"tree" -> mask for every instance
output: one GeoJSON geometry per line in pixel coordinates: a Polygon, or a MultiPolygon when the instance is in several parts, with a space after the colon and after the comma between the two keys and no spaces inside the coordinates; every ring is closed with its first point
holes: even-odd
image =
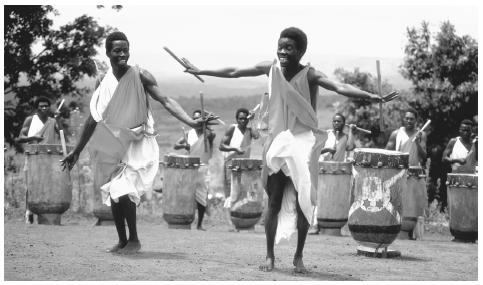
{"type": "Polygon", "coordinates": [[[91,58],[97,54],[96,48],[100,46],[110,28],[100,26],[92,17],[85,15],[80,16],[72,22],[62,26],[57,30],[52,28],[53,21],[51,17],[59,14],[52,6],[5,5],[4,10],[5,27],[4,42],[4,96],[5,107],[4,138],[6,142],[13,143],[14,139],[18,134],[24,120],[31,112],[31,105],[36,96],[46,96],[54,102],[63,95],[79,96],[86,93],[84,89],[75,84],[84,78],[94,76],[97,70],[91,58]]]}
{"type": "Polygon", "coordinates": [[[468,35],[461,36],[456,35],[454,26],[449,22],[442,23],[441,29],[433,39],[428,27],[428,23],[424,21],[419,29],[413,27],[407,29],[408,42],[405,48],[405,54],[404,63],[401,67],[401,72],[403,76],[411,81],[413,85],[413,89],[408,99],[410,105],[418,111],[422,120],[431,119],[431,131],[428,136],[428,148],[435,146],[443,147],[450,138],[457,135],[460,122],[464,119],[477,115],[478,71],[478,43],[468,35]]]}
{"type": "MultiPolygon", "coordinates": [[[[400,115],[407,105],[404,94],[401,94],[398,100],[391,101],[383,105],[383,114],[384,128],[381,133],[379,125],[380,110],[378,106],[366,100],[354,99],[348,99],[342,104],[338,110],[346,116],[347,123],[356,123],[360,127],[372,130],[373,134],[372,136],[363,135],[366,137],[372,139],[376,147],[384,148],[391,131],[400,126],[402,117],[400,115]]],[[[339,81],[356,86],[362,90],[376,94],[378,93],[377,82],[377,78],[367,72],[362,72],[356,67],[353,72],[347,71],[341,68],[338,68],[333,72],[339,81]]],[[[384,94],[392,91],[393,87],[387,81],[383,81],[381,87],[384,94]]],[[[361,140],[363,136],[359,135],[361,140]]]]}

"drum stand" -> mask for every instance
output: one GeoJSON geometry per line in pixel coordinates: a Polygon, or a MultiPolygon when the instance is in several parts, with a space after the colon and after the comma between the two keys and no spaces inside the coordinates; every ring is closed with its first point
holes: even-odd
{"type": "Polygon", "coordinates": [[[401,255],[400,251],[388,249],[388,247],[376,248],[375,248],[359,245],[357,248],[357,254],[359,255],[363,255],[368,257],[379,258],[389,258],[400,257],[401,255]],[[378,250],[381,249],[380,251],[378,250]]]}

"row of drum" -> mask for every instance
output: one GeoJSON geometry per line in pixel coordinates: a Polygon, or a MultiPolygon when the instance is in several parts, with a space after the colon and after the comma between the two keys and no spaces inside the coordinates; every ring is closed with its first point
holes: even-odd
{"type": "MultiPolygon", "coordinates": [[[[421,168],[408,166],[408,155],[400,152],[378,149],[368,149],[363,148],[354,150],[354,162],[338,162],[324,161],[319,162],[319,171],[316,218],[323,233],[340,235],[340,229],[347,223],[352,237],[362,245],[373,247],[386,247],[394,241],[397,236],[409,236],[415,227],[418,217],[424,216],[424,210],[427,206],[425,174],[421,168]]],[[[28,175],[27,183],[29,191],[28,202],[30,210],[39,215],[39,222],[52,223],[60,223],[60,215],[69,208],[72,197],[72,186],[68,172],[61,170],[59,166],[62,150],[60,145],[29,145],[27,150],[28,172],[36,175],[28,175]]],[[[200,166],[200,158],[180,155],[166,155],[164,161],[163,216],[170,227],[188,228],[195,216],[195,191],[201,184],[202,172],[198,171],[200,166]]],[[[261,161],[256,159],[241,159],[232,159],[229,165],[231,172],[231,217],[235,226],[241,229],[253,227],[261,218],[265,207],[264,192],[260,176],[261,168],[261,161]]],[[[474,242],[477,238],[477,174],[468,174],[456,173],[448,175],[448,202],[450,219],[449,228],[455,238],[474,242]]],[[[96,216],[111,215],[107,209],[99,207],[93,211],[96,216]]]]}

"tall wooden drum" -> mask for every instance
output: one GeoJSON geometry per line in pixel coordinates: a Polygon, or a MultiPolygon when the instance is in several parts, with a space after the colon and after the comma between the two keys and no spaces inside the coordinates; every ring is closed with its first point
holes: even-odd
{"type": "MultiPolygon", "coordinates": [[[[25,152],[27,155],[27,183],[28,195],[27,199],[28,207],[32,212],[38,215],[38,224],[47,224],[60,225],[62,213],[69,209],[72,198],[72,184],[69,171],[63,170],[59,162],[63,157],[62,150],[62,146],[58,144],[29,144],[25,146],[25,152]]],[[[69,152],[74,148],[68,145],[67,152],[69,152]]]]}
{"type": "Polygon", "coordinates": [[[386,249],[396,239],[401,227],[401,221],[402,199],[401,195],[408,165],[409,154],[381,149],[357,148],[354,153],[354,168],[355,174],[354,201],[349,211],[348,227],[353,237],[361,246],[377,251],[379,249],[386,249]]]}
{"type": "Polygon", "coordinates": [[[455,237],[455,241],[471,242],[475,242],[478,237],[478,178],[476,174],[462,173],[448,173],[448,203],[450,219],[450,223],[449,225],[451,234],[455,237]]]}
{"type": "Polygon", "coordinates": [[[237,229],[249,229],[254,228],[255,224],[260,220],[263,210],[263,199],[264,189],[262,185],[261,176],[262,161],[258,159],[240,158],[233,158],[230,162],[229,167],[231,171],[231,193],[232,205],[230,209],[231,219],[237,229]]]}
{"type": "Polygon", "coordinates": [[[351,183],[352,163],[348,162],[324,161],[319,161],[318,189],[317,196],[317,219],[321,234],[341,236],[341,228],[347,223],[348,217],[348,212],[351,205],[350,203],[351,195],[351,183]]]}
{"type": "Polygon", "coordinates": [[[190,229],[195,216],[195,210],[196,206],[195,197],[195,191],[197,187],[202,187],[202,183],[204,178],[199,170],[200,164],[200,158],[184,155],[171,154],[164,157],[165,169],[164,173],[163,203],[163,217],[168,224],[168,228],[186,229],[190,229]]]}
{"type": "Polygon", "coordinates": [[[93,185],[94,189],[93,194],[93,213],[97,220],[96,225],[110,225],[114,224],[114,219],[112,213],[111,207],[105,205],[102,196],[102,192],[101,187],[108,182],[114,170],[115,170],[119,161],[109,161],[97,162],[93,163],[93,181],[94,181],[93,185]]]}
{"type": "Polygon", "coordinates": [[[401,231],[398,237],[402,239],[412,239],[412,232],[416,225],[419,216],[424,216],[424,209],[426,208],[427,204],[426,176],[424,170],[418,166],[410,166],[407,172],[407,177],[402,194],[402,216],[401,231]]]}

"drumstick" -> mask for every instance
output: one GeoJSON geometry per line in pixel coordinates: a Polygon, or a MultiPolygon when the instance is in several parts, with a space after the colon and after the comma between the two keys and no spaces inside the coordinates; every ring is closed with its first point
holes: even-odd
{"type": "Polygon", "coordinates": [[[416,136],[420,133],[424,131],[431,122],[431,121],[429,118],[427,121],[419,131],[418,129],[418,131],[412,140],[412,142],[415,142],[416,138],[416,136]]]}
{"type": "MultiPolygon", "coordinates": [[[[179,63],[185,68],[187,69],[191,67],[195,67],[190,63],[189,65],[185,62],[183,61],[174,54],[169,48],[165,47],[163,47],[168,53],[169,54],[179,63]]],[[[193,74],[194,76],[202,82],[204,83],[204,81],[200,76],[193,74]]]]}
{"type": "MultiPolygon", "coordinates": [[[[204,151],[207,152],[208,152],[207,138],[206,135],[206,124],[204,121],[202,125],[203,129],[204,145],[204,151]]],[[[201,110],[201,114],[203,121],[205,118],[204,103],[203,98],[203,94],[201,91],[200,94],[201,110]]]]}
{"type": "MultiPolygon", "coordinates": [[[[376,60],[377,73],[378,79],[378,89],[379,95],[382,99],[382,86],[381,79],[380,64],[379,60],[376,60]]],[[[380,103],[379,101],[380,115],[379,122],[381,132],[383,129],[383,111],[382,106],[383,108],[382,100],[380,103]]]]}
{"type": "Polygon", "coordinates": [[[246,118],[249,119],[253,117],[255,112],[260,108],[260,104],[258,104],[251,110],[251,114],[246,118]]]}
{"type": "MultiPolygon", "coordinates": [[[[373,133],[369,130],[361,128],[356,126],[356,130],[369,134],[371,134],[373,133]]],[[[344,125],[348,126],[350,125],[346,124],[344,125]]]]}
{"type": "Polygon", "coordinates": [[[58,107],[57,110],[57,112],[59,112],[61,108],[64,103],[65,99],[63,98],[61,101],[61,102],[58,107]]]}
{"type": "Polygon", "coordinates": [[[61,143],[62,145],[62,149],[64,157],[67,156],[66,141],[65,143],[64,131],[62,130],[59,131],[60,135],[61,143]]]}

